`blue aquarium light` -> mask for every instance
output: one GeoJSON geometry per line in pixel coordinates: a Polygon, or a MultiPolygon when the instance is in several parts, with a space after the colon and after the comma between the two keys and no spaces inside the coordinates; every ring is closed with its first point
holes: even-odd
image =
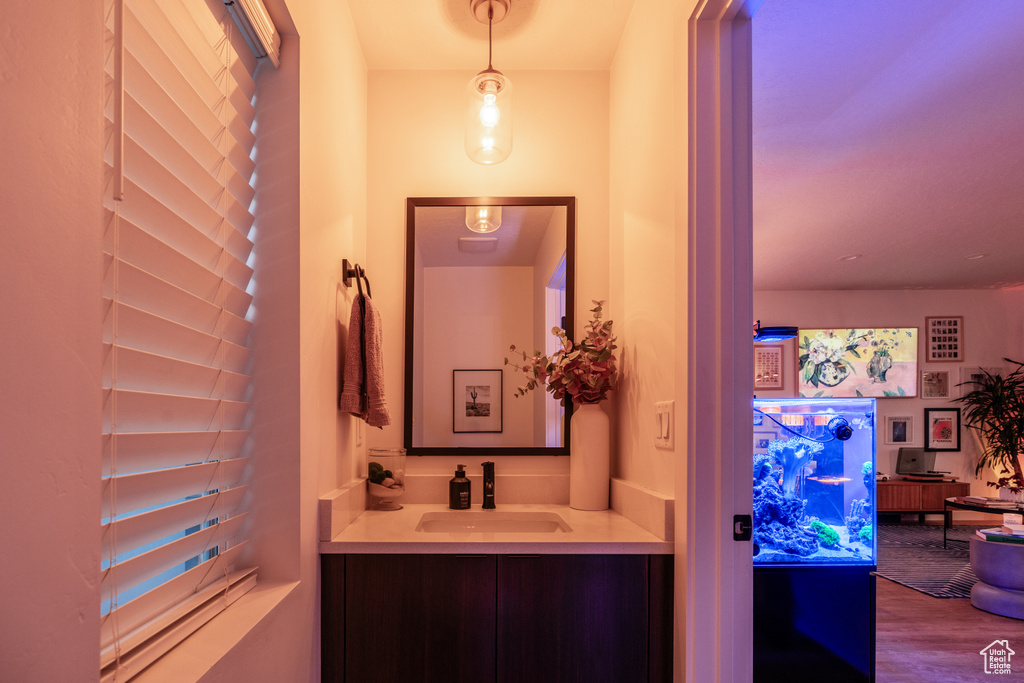
{"type": "Polygon", "coordinates": [[[798,335],[798,327],[785,326],[762,327],[759,320],[754,323],[753,331],[755,342],[770,342],[781,341],[794,338],[798,335]]]}

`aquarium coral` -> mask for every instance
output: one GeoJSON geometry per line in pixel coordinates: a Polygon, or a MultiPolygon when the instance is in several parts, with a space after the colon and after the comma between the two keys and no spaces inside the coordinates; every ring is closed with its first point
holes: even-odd
{"type": "Polygon", "coordinates": [[[873,526],[869,524],[862,527],[859,532],[859,537],[864,543],[869,545],[872,543],[873,533],[873,526]]]}
{"type": "Polygon", "coordinates": [[[840,538],[838,532],[830,526],[818,520],[813,520],[809,527],[817,533],[819,543],[822,547],[826,547],[830,548],[838,545],[840,538]]]}
{"type": "Polygon", "coordinates": [[[782,468],[783,473],[782,488],[787,494],[794,495],[796,491],[796,482],[800,472],[823,448],[822,444],[800,437],[793,437],[786,441],[774,440],[769,445],[768,453],[782,468]]]}
{"type": "Polygon", "coordinates": [[[786,495],[775,476],[773,466],[774,456],[761,454],[754,457],[753,508],[754,529],[753,541],[762,547],[803,556],[811,555],[819,549],[818,533],[800,524],[804,515],[804,501],[794,496],[786,495]]]}

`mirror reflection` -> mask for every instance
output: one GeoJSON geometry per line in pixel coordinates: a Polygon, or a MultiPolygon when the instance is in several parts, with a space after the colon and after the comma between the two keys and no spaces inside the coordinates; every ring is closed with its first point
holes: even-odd
{"type": "Polygon", "coordinates": [[[560,326],[572,334],[575,219],[574,197],[534,197],[530,198],[410,198],[407,203],[405,413],[404,444],[410,455],[449,454],[463,448],[473,448],[473,454],[568,454],[568,423],[563,406],[540,388],[516,399],[516,388],[525,383],[525,375],[504,362],[511,344],[529,353],[540,349],[552,354],[558,341],[550,329],[560,326]]]}

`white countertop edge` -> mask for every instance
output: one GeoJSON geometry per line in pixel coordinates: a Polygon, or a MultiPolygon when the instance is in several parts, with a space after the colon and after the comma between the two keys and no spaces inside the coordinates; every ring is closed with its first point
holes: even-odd
{"type": "MultiPolygon", "coordinates": [[[[573,532],[537,533],[428,533],[414,530],[422,513],[438,511],[451,512],[445,504],[409,504],[394,512],[365,511],[331,540],[320,542],[320,554],[645,554],[673,554],[674,543],[659,538],[613,510],[595,511],[579,511],[564,505],[540,504],[513,504],[499,505],[496,511],[541,512],[556,512],[573,528],[573,532]]],[[[474,505],[472,511],[481,511],[480,505],[474,505]]]]}

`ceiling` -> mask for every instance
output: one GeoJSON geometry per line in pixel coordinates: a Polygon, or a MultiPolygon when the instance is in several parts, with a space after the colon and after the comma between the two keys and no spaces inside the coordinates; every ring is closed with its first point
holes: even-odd
{"type": "MultiPolygon", "coordinates": [[[[754,63],[754,285],[759,290],[1024,288],[1024,48],[1024,0],[859,0],[855,3],[812,0],[765,0],[753,21],[754,63]]],[[[508,19],[494,26],[494,67],[513,76],[516,69],[609,69],[634,0],[514,0],[508,19]]],[[[348,0],[369,69],[462,69],[468,78],[487,64],[487,30],[470,16],[468,0],[418,0],[400,5],[374,0],[348,0]]]]}

